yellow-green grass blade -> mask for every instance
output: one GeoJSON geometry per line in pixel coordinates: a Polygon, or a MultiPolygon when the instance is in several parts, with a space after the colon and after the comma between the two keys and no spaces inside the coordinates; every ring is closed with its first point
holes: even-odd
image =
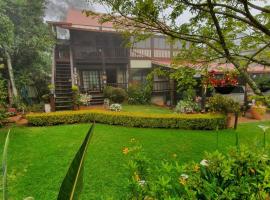
{"type": "Polygon", "coordinates": [[[10,129],[7,134],[4,146],[2,162],[3,177],[2,178],[3,196],[3,200],[7,200],[8,198],[7,180],[7,157],[8,151],[9,139],[10,129]]]}
{"type": "Polygon", "coordinates": [[[93,134],[94,126],[95,125],[92,125],[87,134],[80,148],[76,154],[63,181],[58,195],[58,200],[75,200],[79,199],[80,194],[82,190],[83,184],[83,176],[84,160],[87,150],[87,148],[93,134]]]}

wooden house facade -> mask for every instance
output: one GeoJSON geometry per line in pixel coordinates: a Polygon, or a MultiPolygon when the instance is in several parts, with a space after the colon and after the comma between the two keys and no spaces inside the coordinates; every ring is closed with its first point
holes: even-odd
{"type": "MultiPolygon", "coordinates": [[[[85,17],[80,10],[69,10],[65,22],[48,22],[51,26],[56,35],[57,41],[53,54],[54,56],[52,67],[52,83],[55,87],[54,94],[55,106],[56,110],[61,110],[72,109],[72,85],[78,86],[81,93],[87,93],[92,95],[92,104],[103,104],[104,97],[102,92],[105,86],[112,86],[127,89],[129,84],[140,83],[145,82],[147,74],[155,67],[170,67],[171,60],[181,51],[182,45],[180,41],[173,44],[167,42],[166,37],[161,35],[155,35],[143,41],[137,42],[130,48],[127,47],[126,42],[122,35],[113,28],[113,24],[108,22],[100,25],[98,17],[85,17]]],[[[162,105],[174,103],[175,92],[174,85],[172,82],[161,77],[154,77],[152,102],[162,105]]],[[[255,76],[266,73],[270,73],[270,69],[267,69],[262,66],[254,66],[248,70],[255,76]]],[[[223,65],[212,63],[210,68],[218,70],[218,67],[229,70],[234,68],[232,64],[223,64],[223,65]]],[[[187,49],[189,44],[186,44],[187,49]]]]}

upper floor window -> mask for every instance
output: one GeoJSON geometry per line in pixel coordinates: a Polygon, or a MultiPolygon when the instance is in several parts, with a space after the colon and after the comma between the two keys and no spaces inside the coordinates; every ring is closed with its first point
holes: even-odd
{"type": "Polygon", "coordinates": [[[132,45],[134,46],[132,47],[137,48],[150,49],[151,47],[151,40],[149,37],[148,39],[136,42],[132,45]]]}
{"type": "Polygon", "coordinates": [[[176,40],[178,41],[175,41],[173,45],[173,49],[181,49],[182,48],[182,44],[180,40],[176,40]]]}
{"type": "Polygon", "coordinates": [[[154,48],[157,49],[170,49],[170,44],[166,39],[165,37],[155,37],[154,40],[154,48]]]}
{"type": "Polygon", "coordinates": [[[58,39],[65,40],[69,40],[70,38],[70,33],[68,29],[65,29],[60,27],[56,27],[57,40],[58,39]]]}

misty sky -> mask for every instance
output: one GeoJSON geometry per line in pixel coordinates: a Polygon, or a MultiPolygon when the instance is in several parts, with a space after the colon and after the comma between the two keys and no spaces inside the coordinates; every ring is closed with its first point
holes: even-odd
{"type": "MultiPolygon", "coordinates": [[[[60,0],[62,1],[56,0],[48,0],[47,8],[46,11],[45,16],[45,20],[63,21],[65,18],[66,13],[69,8],[83,9],[87,9],[92,10],[98,12],[104,13],[108,12],[108,8],[104,7],[103,5],[97,4],[91,4],[87,3],[87,0],[60,0]]],[[[270,0],[254,0],[253,4],[262,5],[260,6],[270,4],[270,0]]],[[[181,21],[184,22],[188,21],[191,15],[187,10],[181,17],[181,21]]]]}

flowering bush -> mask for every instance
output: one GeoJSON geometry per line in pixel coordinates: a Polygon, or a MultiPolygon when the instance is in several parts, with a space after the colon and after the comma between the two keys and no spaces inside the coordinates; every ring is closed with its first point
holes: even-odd
{"type": "Polygon", "coordinates": [[[90,102],[92,98],[92,96],[88,94],[80,94],[80,101],[82,105],[87,105],[85,106],[89,105],[90,102]]]}
{"type": "Polygon", "coordinates": [[[221,77],[217,77],[217,75],[216,71],[213,70],[208,73],[208,82],[214,87],[221,87],[232,86],[236,86],[238,84],[237,75],[236,73],[227,71],[228,72],[224,72],[224,75],[221,77]]]}
{"type": "Polygon", "coordinates": [[[198,112],[200,109],[199,105],[197,103],[187,100],[182,100],[180,101],[179,101],[175,108],[175,112],[178,113],[191,113],[198,112]]]}
{"type": "Polygon", "coordinates": [[[110,105],[110,110],[113,111],[120,112],[122,110],[122,106],[119,104],[114,104],[110,105]]]}
{"type": "Polygon", "coordinates": [[[123,148],[123,153],[127,160],[126,166],[129,171],[129,178],[128,185],[129,193],[127,199],[214,199],[229,199],[233,200],[240,199],[268,199],[270,190],[269,186],[270,182],[269,151],[261,150],[257,150],[253,151],[247,148],[243,147],[239,149],[232,149],[225,155],[219,152],[207,153],[201,163],[193,162],[183,165],[177,161],[177,155],[173,155],[173,161],[168,162],[162,161],[154,165],[147,158],[142,150],[142,147],[138,145],[135,139],[132,139],[131,146],[123,148]]]}

